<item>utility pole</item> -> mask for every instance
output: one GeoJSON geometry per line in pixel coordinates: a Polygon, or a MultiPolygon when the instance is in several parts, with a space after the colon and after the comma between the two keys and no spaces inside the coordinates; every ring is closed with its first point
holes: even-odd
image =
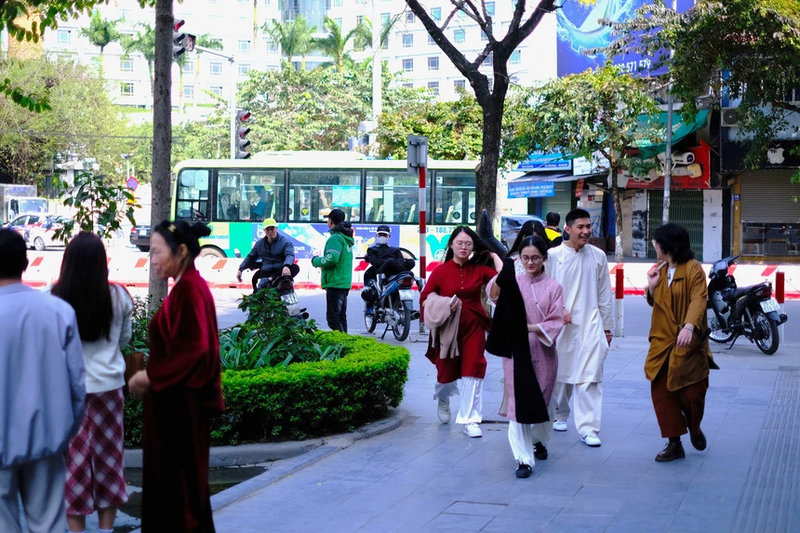
{"type": "MultiPolygon", "coordinates": [[[[151,232],[161,222],[169,219],[170,200],[171,152],[172,135],[171,124],[171,73],[173,61],[172,55],[174,22],[172,0],[157,0],[155,11],[155,31],[156,35],[154,68],[153,133],[152,190],[151,232]]],[[[149,279],[149,293],[152,297],[152,305],[158,306],[167,294],[167,282],[158,278],[154,269],[150,268],[149,279]]]]}
{"type": "Polygon", "coordinates": [[[382,27],[380,23],[378,0],[372,0],[372,47],[373,51],[372,74],[372,130],[369,136],[369,141],[374,155],[377,155],[377,135],[378,121],[382,111],[382,44],[380,40],[382,32],[382,27]]]}
{"type": "MultiPolygon", "coordinates": [[[[663,210],[663,223],[669,222],[671,194],[670,194],[672,171],[673,166],[672,161],[672,146],[674,99],[672,92],[672,77],[670,73],[669,90],[667,105],[667,119],[665,144],[664,181],[663,210]]],[[[672,0],[671,5],[671,9],[677,12],[677,0],[672,0]]],[[[670,49],[670,58],[672,58],[674,51],[670,49]]]]}

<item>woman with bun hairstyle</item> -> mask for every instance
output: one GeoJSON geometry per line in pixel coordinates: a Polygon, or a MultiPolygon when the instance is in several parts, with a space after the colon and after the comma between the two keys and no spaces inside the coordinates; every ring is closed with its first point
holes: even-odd
{"type": "Polygon", "coordinates": [[[164,222],[155,227],[151,237],[151,265],[161,280],[175,279],[174,286],[150,323],[149,330],[150,354],[146,370],[137,373],[130,379],[129,390],[144,399],[142,530],[147,531],[175,531],[214,532],[208,481],[211,418],[224,411],[220,377],[219,343],[215,305],[207,284],[195,268],[194,261],[200,251],[199,238],[210,235],[210,228],[202,223],[190,224],[184,221],[164,222]]]}

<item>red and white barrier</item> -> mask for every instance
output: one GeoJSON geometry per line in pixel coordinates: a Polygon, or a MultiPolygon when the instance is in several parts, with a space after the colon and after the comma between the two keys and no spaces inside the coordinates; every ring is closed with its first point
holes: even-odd
{"type": "MultiPolygon", "coordinates": [[[[768,281],[773,283],[776,298],[781,297],[780,304],[785,299],[800,299],[800,265],[781,265],[744,264],[731,266],[730,273],[735,275],[738,286],[746,286],[768,281]]],[[[245,272],[242,283],[236,280],[236,273],[242,259],[230,258],[201,257],[196,260],[196,267],[212,288],[225,288],[248,289],[252,287],[250,280],[254,272],[245,272]]],[[[149,283],[149,256],[130,253],[111,253],[109,257],[109,277],[111,281],[130,287],[147,287],[149,283]]],[[[655,263],[627,263],[617,268],[616,263],[609,263],[610,282],[614,288],[618,306],[622,304],[622,295],[642,295],[647,285],[646,273],[655,263]]],[[[31,286],[40,287],[47,286],[58,280],[62,255],[51,252],[32,252],[28,253],[29,267],[23,275],[23,282],[31,286]]],[[[321,282],[320,269],[311,266],[311,259],[301,259],[297,261],[301,272],[295,279],[295,287],[299,289],[319,289],[321,282]]],[[[357,261],[354,266],[353,289],[363,286],[363,266],[357,261]]],[[[703,267],[707,274],[712,265],[704,263],[703,267]]],[[[437,265],[429,263],[428,272],[437,265]]]]}

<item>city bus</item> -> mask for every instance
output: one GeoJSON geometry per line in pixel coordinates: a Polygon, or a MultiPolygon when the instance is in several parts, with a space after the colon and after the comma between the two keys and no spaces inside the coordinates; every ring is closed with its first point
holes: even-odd
{"type": "MultiPolygon", "coordinates": [[[[373,244],[377,225],[386,224],[392,229],[390,245],[404,248],[419,256],[419,194],[417,173],[407,173],[406,160],[371,160],[355,152],[261,152],[246,160],[186,160],[176,165],[172,201],[173,219],[207,222],[213,233],[201,241],[201,255],[223,258],[245,256],[263,234],[262,221],[271,217],[277,221],[279,230],[293,241],[301,270],[300,281],[316,282],[319,278],[318,269],[310,267],[311,257],[322,252],[329,232],[324,216],[335,208],[342,209],[355,230],[355,257],[365,256],[367,247],[373,244]]],[[[455,225],[464,224],[474,226],[476,221],[476,161],[430,161],[427,173],[427,262],[435,264],[443,259],[448,236],[455,225]]],[[[356,261],[356,272],[364,271],[365,265],[356,261]]]]}

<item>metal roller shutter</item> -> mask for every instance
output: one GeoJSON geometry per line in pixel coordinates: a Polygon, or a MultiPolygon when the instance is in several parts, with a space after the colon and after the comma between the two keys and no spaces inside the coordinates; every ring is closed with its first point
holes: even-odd
{"type": "Polygon", "coordinates": [[[791,183],[791,177],[795,171],[787,170],[775,170],[771,171],[754,171],[743,174],[740,181],[741,222],[782,223],[800,223],[800,202],[795,202],[794,198],[800,196],[800,185],[791,183]]]}
{"type": "Polygon", "coordinates": [[[573,182],[555,182],[555,195],[552,197],[546,197],[542,198],[542,208],[541,215],[543,219],[548,212],[558,212],[561,217],[561,221],[560,226],[564,225],[567,213],[572,210],[574,205],[573,182]]]}
{"type": "MultiPolygon", "coordinates": [[[[703,256],[703,191],[670,189],[670,221],[680,224],[689,232],[691,245],[696,257],[701,260],[703,256]]],[[[648,232],[651,237],[656,228],[663,224],[663,190],[648,190],[648,232]]],[[[656,254],[648,238],[647,257],[655,260],[656,254]]]]}

